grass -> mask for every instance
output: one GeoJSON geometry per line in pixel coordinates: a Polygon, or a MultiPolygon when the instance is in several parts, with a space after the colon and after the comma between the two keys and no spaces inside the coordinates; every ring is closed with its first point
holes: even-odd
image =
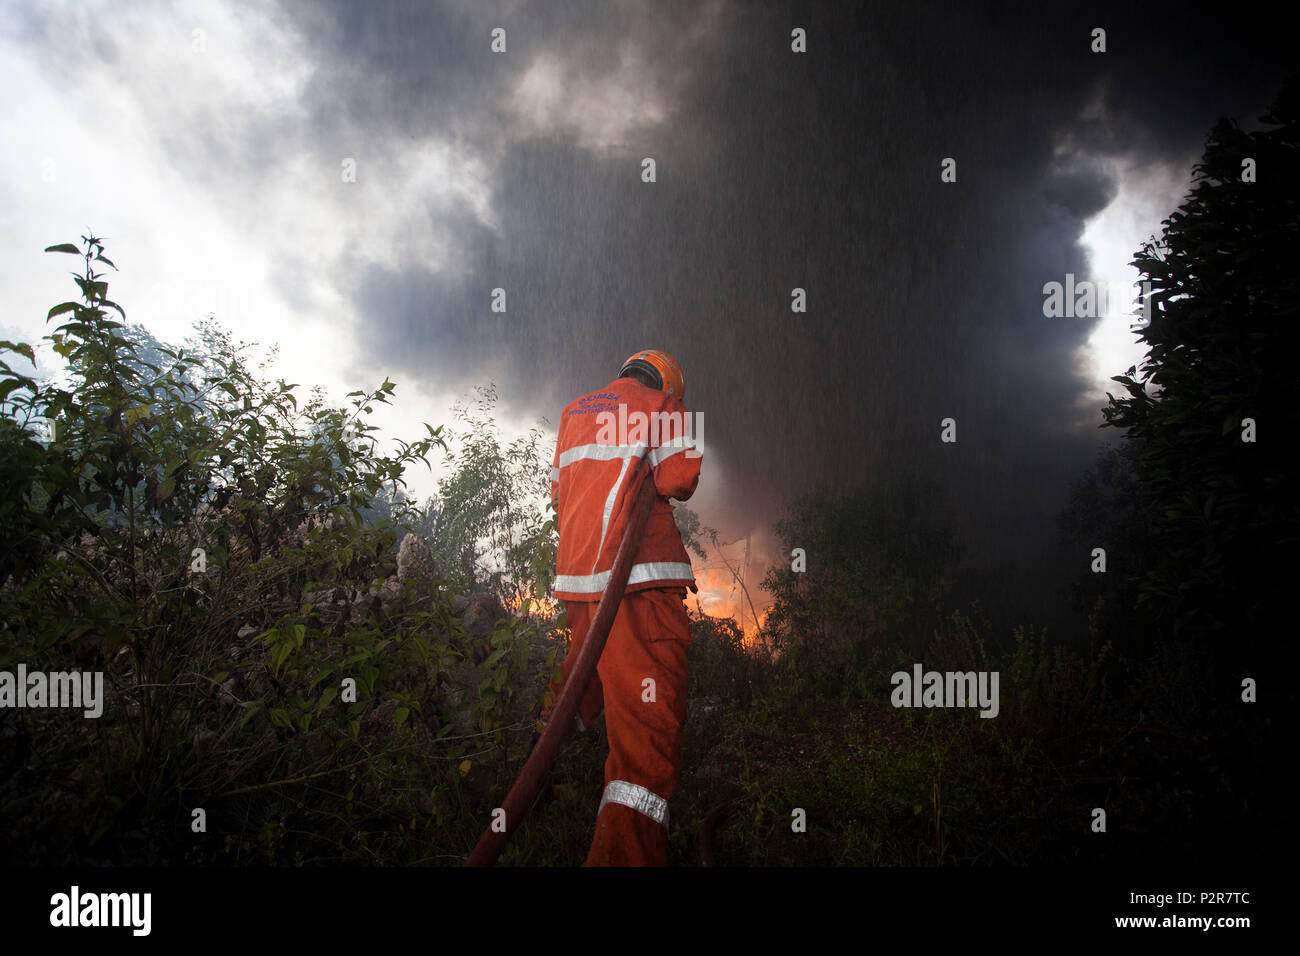
{"type": "MultiPolygon", "coordinates": [[[[1264,826],[1250,799],[1261,784],[1251,769],[1261,743],[1248,744],[1250,724],[1220,724],[1216,732],[1194,734],[1144,724],[1138,702],[1122,697],[1075,715],[1074,725],[1064,729],[1055,717],[1061,705],[1040,692],[1008,708],[1003,719],[981,719],[975,710],[895,710],[886,699],[822,699],[785,693],[774,670],[751,685],[748,703],[726,698],[709,710],[691,708],[680,787],[671,802],[670,865],[699,866],[698,834],[712,810],[727,807],[711,842],[716,866],[1024,866],[1191,861],[1231,853],[1232,837],[1264,826]],[[1093,832],[1094,807],[1107,813],[1107,831],[1093,832]],[[1206,838],[1205,822],[1215,820],[1223,839],[1206,838]],[[802,833],[793,825],[802,810],[802,833]]],[[[581,862],[591,836],[607,745],[602,726],[570,743],[557,764],[556,798],[533,815],[502,864],[571,865],[581,862]]],[[[1051,648],[1062,669],[1019,667],[1060,682],[1068,671],[1081,683],[1096,679],[1079,660],[1069,662],[1051,648]]]]}

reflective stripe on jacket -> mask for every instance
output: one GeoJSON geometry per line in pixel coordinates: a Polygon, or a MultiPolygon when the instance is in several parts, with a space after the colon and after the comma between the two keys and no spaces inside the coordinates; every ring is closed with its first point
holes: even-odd
{"type": "Polygon", "coordinates": [[[668,498],[688,500],[698,484],[701,460],[688,431],[686,408],[679,400],[630,378],[622,378],[567,405],[562,414],[552,471],[551,496],[556,503],[559,540],[554,596],[565,600],[598,601],[608,580],[628,516],[633,489],[629,486],[644,456],[653,467],[657,495],[628,580],[627,592],[656,587],[695,587],[693,571],[673,518],[668,498]]]}

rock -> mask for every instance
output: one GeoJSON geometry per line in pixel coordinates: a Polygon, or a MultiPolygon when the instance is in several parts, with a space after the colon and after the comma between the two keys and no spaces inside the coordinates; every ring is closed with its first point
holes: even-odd
{"type": "Polygon", "coordinates": [[[467,639],[483,638],[495,631],[497,622],[507,617],[507,613],[494,596],[486,593],[469,594],[462,618],[462,630],[467,639]]]}
{"type": "Polygon", "coordinates": [[[389,578],[380,586],[371,585],[366,592],[360,594],[351,602],[355,605],[374,602],[377,598],[381,604],[390,601],[401,594],[401,586],[395,579],[389,578]]]}
{"type": "Polygon", "coordinates": [[[413,532],[407,534],[402,538],[397,557],[397,580],[402,585],[414,579],[417,583],[431,582],[440,577],[440,569],[432,555],[427,542],[422,536],[413,532]]]}
{"type": "Polygon", "coordinates": [[[301,597],[302,606],[306,613],[311,613],[328,608],[335,603],[336,592],[342,589],[336,588],[304,590],[301,597]]]}

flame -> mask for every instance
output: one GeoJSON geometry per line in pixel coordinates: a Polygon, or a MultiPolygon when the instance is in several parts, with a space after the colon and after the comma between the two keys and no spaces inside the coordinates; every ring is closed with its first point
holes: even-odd
{"type": "MultiPolygon", "coordinates": [[[[752,585],[750,596],[758,613],[757,623],[747,600],[732,575],[723,568],[706,567],[695,571],[699,592],[694,597],[700,611],[712,617],[733,618],[744,634],[747,643],[757,638],[771,609],[771,599],[764,594],[765,604],[760,603],[760,595],[754,595],[752,585]]],[[[524,599],[518,596],[506,598],[502,603],[513,615],[522,615],[526,603],[529,614],[543,618],[553,618],[561,608],[560,602],[552,597],[539,598],[531,597],[524,599]]],[[[693,599],[688,593],[688,603],[693,599]]]]}
{"type": "Polygon", "coordinates": [[[699,591],[695,596],[700,611],[711,617],[733,618],[744,635],[746,646],[758,642],[772,605],[771,597],[757,588],[757,581],[748,582],[748,599],[731,572],[720,562],[712,563],[695,569],[696,580],[699,591]],[[750,601],[754,604],[751,610],[750,601]]]}
{"type": "Polygon", "coordinates": [[[504,605],[512,614],[518,615],[522,614],[525,603],[527,604],[528,614],[543,618],[553,618],[560,609],[558,600],[551,597],[538,598],[529,596],[526,600],[518,596],[505,598],[504,605]]]}
{"type": "MultiPolygon", "coordinates": [[[[746,646],[756,645],[762,639],[764,626],[772,607],[772,597],[759,589],[757,579],[748,581],[748,599],[733,574],[722,561],[714,560],[702,566],[695,566],[694,570],[698,591],[693,598],[700,612],[715,618],[732,618],[742,632],[746,646]]],[[[553,618],[561,608],[560,602],[552,596],[523,598],[515,596],[505,600],[504,605],[513,614],[520,615],[526,603],[529,614],[543,618],[553,618]]],[[[688,604],[693,600],[688,592],[688,604]]],[[[732,567],[737,568],[736,562],[732,560],[732,567]]]]}

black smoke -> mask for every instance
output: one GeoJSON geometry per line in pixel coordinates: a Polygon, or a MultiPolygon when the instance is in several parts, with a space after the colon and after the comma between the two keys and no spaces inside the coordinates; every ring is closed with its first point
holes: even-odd
{"type": "Polygon", "coordinates": [[[457,225],[456,270],[373,267],[356,293],[373,359],[403,376],[464,388],[496,376],[504,400],[521,416],[554,415],[570,398],[608,382],[627,353],[646,346],[671,350],[687,370],[688,406],[705,414],[710,452],[727,484],[710,488],[708,461],[698,499],[706,520],[732,535],[770,527],[789,500],[804,490],[915,467],[936,474],[963,526],[970,570],[981,572],[980,588],[1009,584],[1028,612],[1047,620],[1057,600],[1048,583],[1065,563],[1087,557],[1056,552],[1053,517],[1097,450],[1099,414],[1078,411],[1085,385],[1076,353],[1093,328],[1092,320],[1043,318],[1042,283],[1089,272],[1079,241],[1086,219],[1104,208],[1117,191],[1104,157],[1190,168],[1217,116],[1254,120],[1276,93],[1286,64],[1284,33],[1232,10],[1206,18],[1176,4],[537,4],[339,3],[289,6],[326,65],[312,81],[308,100],[324,143],[344,124],[368,129],[378,149],[395,150],[417,135],[455,135],[492,157],[492,204],[499,229],[466,215],[457,225]],[[525,135],[508,104],[523,71],[544,54],[564,63],[574,94],[608,80],[630,49],[646,64],[643,78],[670,106],[661,121],[635,126],[616,149],[592,149],[573,128],[525,135]],[[958,444],[939,444],[940,420],[958,421],[958,444]],[[488,311],[495,287],[508,290],[508,316],[488,311]],[[490,54],[489,31],[507,29],[508,53],[490,54]],[[658,182],[640,182],[640,159],[655,158],[658,182]],[[808,313],[789,310],[793,287],[807,290],[808,313]],[[957,183],[939,182],[944,157],[957,159],[957,183]],[[1106,29],[1107,52],[1089,51],[1093,27],[1106,29]],[[807,53],[790,51],[794,27],[807,30],[807,53]]]}

